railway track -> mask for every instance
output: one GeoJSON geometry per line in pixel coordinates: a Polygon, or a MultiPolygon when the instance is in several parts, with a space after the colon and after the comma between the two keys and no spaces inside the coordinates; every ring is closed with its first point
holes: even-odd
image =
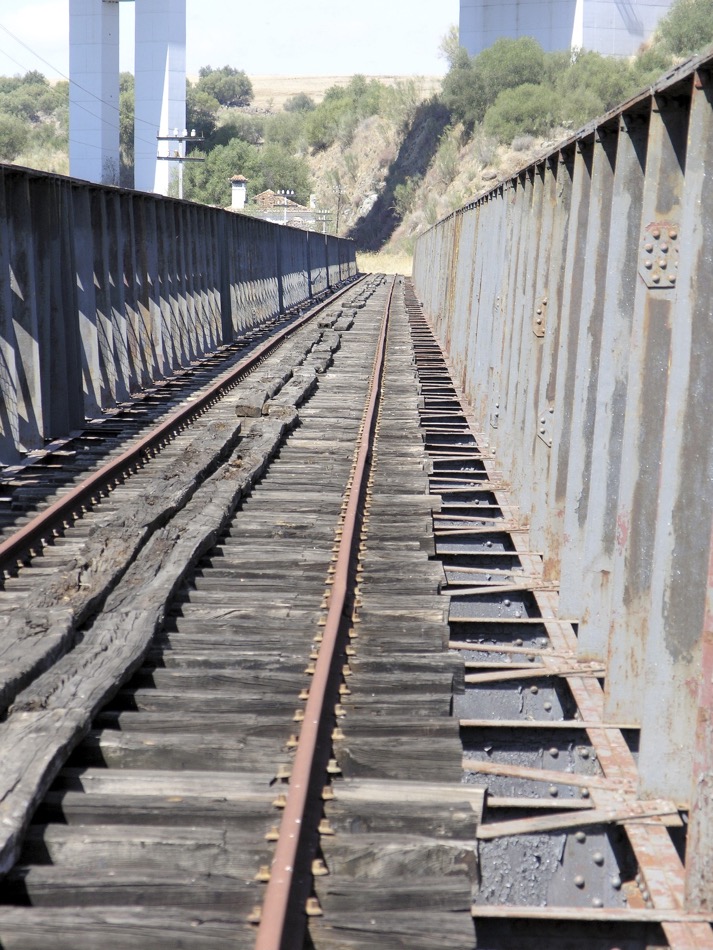
{"type": "Polygon", "coordinates": [[[666,887],[675,887],[683,820],[671,802],[642,808],[630,792],[635,731],[602,729],[595,720],[601,668],[579,664],[572,653],[573,630],[556,620],[556,591],[541,579],[541,559],[530,551],[492,459],[482,454],[443,357],[406,282],[373,276],[302,328],[136,472],[5,582],[0,604],[4,618],[1,746],[5,767],[0,796],[0,945],[8,950],[152,947],[359,950],[374,946],[415,950],[535,947],[645,950],[685,931],[695,947],[706,947],[711,927],[667,905],[666,887]]]}

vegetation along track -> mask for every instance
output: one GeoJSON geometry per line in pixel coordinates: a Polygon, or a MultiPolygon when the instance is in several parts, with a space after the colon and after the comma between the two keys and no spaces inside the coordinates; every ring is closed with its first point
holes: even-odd
{"type": "Polygon", "coordinates": [[[665,876],[674,873],[681,820],[674,806],[631,801],[632,734],[595,726],[599,669],[576,663],[567,629],[554,616],[553,591],[540,580],[540,558],[529,552],[492,461],[481,453],[444,361],[407,283],[372,277],[303,328],[141,469],[4,585],[0,608],[5,614],[2,749],[0,943],[6,950],[177,947],[343,950],[536,947],[639,950],[666,945],[666,927],[688,927],[693,947],[704,946],[711,928],[666,910],[665,876]]]}

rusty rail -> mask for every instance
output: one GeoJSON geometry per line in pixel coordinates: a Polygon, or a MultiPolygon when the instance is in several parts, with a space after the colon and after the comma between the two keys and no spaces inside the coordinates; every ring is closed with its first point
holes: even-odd
{"type": "Polygon", "coordinates": [[[66,523],[74,519],[83,507],[90,507],[95,499],[145,461],[148,455],[157,451],[184,427],[204,412],[254,368],[289,336],[354,286],[352,282],[290,324],[271,336],[232,368],[221,376],[188,405],[175,411],[146,435],[137,440],[123,453],[103,466],[34,518],[0,545],[0,569],[4,569],[50,539],[54,532],[60,532],[66,523]]]}
{"type": "Polygon", "coordinates": [[[281,950],[285,936],[285,928],[299,844],[305,832],[303,824],[308,802],[308,792],[313,776],[319,734],[325,715],[330,714],[325,707],[325,697],[332,679],[344,609],[348,598],[356,537],[359,523],[359,510],[368,475],[368,464],[376,424],[384,362],[389,314],[395,281],[391,285],[384,312],[355,460],[343,514],[343,525],[337,553],[326,620],[301,728],[269,881],[267,885],[256,942],[256,950],[281,950]]]}
{"type": "MultiPolygon", "coordinates": [[[[559,617],[578,622],[577,648],[580,659],[607,662],[602,723],[631,722],[641,729],[636,793],[640,799],[669,799],[690,810],[684,894],[677,868],[661,866],[675,890],[673,905],[667,887],[655,908],[705,914],[711,911],[710,867],[713,850],[713,765],[711,761],[710,619],[713,510],[713,431],[709,423],[713,374],[713,57],[710,52],[678,67],[648,90],[599,119],[433,227],[417,241],[414,285],[470,404],[484,454],[494,459],[513,493],[521,526],[529,526],[532,549],[543,552],[545,580],[560,582],[559,617]]],[[[668,929],[672,947],[711,946],[708,928],[691,941],[668,929]]]]}

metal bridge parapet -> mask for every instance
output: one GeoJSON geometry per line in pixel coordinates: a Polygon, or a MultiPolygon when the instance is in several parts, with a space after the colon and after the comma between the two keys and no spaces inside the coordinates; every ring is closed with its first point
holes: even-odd
{"type": "Polygon", "coordinates": [[[61,438],[132,394],[239,337],[243,332],[303,303],[357,273],[352,241],[277,225],[227,211],[150,194],[105,186],[13,166],[0,165],[0,462],[8,463],[54,439],[61,438]]]}
{"type": "Polygon", "coordinates": [[[640,725],[639,797],[669,799],[690,807],[686,868],[687,910],[711,912],[713,863],[713,544],[713,358],[713,57],[709,52],[672,71],[653,87],[594,122],[434,226],[416,244],[414,284],[467,396],[487,450],[496,457],[515,494],[534,549],[543,552],[546,579],[560,581],[560,616],[577,622],[580,657],[606,662],[604,723],[628,722],[640,725]]]}

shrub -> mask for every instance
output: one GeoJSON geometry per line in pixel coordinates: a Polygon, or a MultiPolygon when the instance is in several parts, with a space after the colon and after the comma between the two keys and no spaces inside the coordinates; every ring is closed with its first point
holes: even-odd
{"type": "Polygon", "coordinates": [[[452,132],[446,131],[442,137],[434,161],[434,168],[438,178],[445,187],[451,184],[459,173],[460,145],[457,136],[452,132]]]}
{"type": "Polygon", "coordinates": [[[289,98],[284,103],[283,109],[287,112],[307,112],[312,111],[316,108],[316,104],[312,98],[304,92],[301,92],[289,98]]]}
{"type": "Polygon", "coordinates": [[[534,137],[530,135],[521,135],[515,137],[512,141],[511,147],[513,151],[520,152],[526,151],[532,147],[536,141],[534,137]]]}
{"type": "Polygon", "coordinates": [[[14,160],[24,149],[29,137],[29,129],[27,123],[12,115],[0,114],[0,160],[8,162],[14,160]]]}
{"type": "Polygon", "coordinates": [[[664,49],[676,56],[686,56],[701,50],[713,41],[713,0],[678,0],[672,6],[667,14],[658,24],[657,37],[664,49]]]}
{"type": "Polygon", "coordinates": [[[556,92],[550,87],[531,83],[527,83],[515,88],[507,89],[500,93],[495,102],[487,111],[484,122],[485,131],[505,143],[510,143],[516,136],[525,134],[538,135],[544,134],[559,121],[556,92]]]}
{"type": "Polygon", "coordinates": [[[416,177],[408,177],[406,181],[397,185],[394,190],[394,209],[399,217],[403,219],[413,208],[420,182],[420,178],[416,177]]]}
{"type": "Polygon", "coordinates": [[[560,75],[556,82],[556,88],[561,97],[579,96],[579,102],[590,102],[592,111],[583,119],[592,118],[616,106],[633,94],[638,86],[638,80],[634,72],[627,62],[593,52],[582,52],[576,58],[568,70],[560,75]]]}

